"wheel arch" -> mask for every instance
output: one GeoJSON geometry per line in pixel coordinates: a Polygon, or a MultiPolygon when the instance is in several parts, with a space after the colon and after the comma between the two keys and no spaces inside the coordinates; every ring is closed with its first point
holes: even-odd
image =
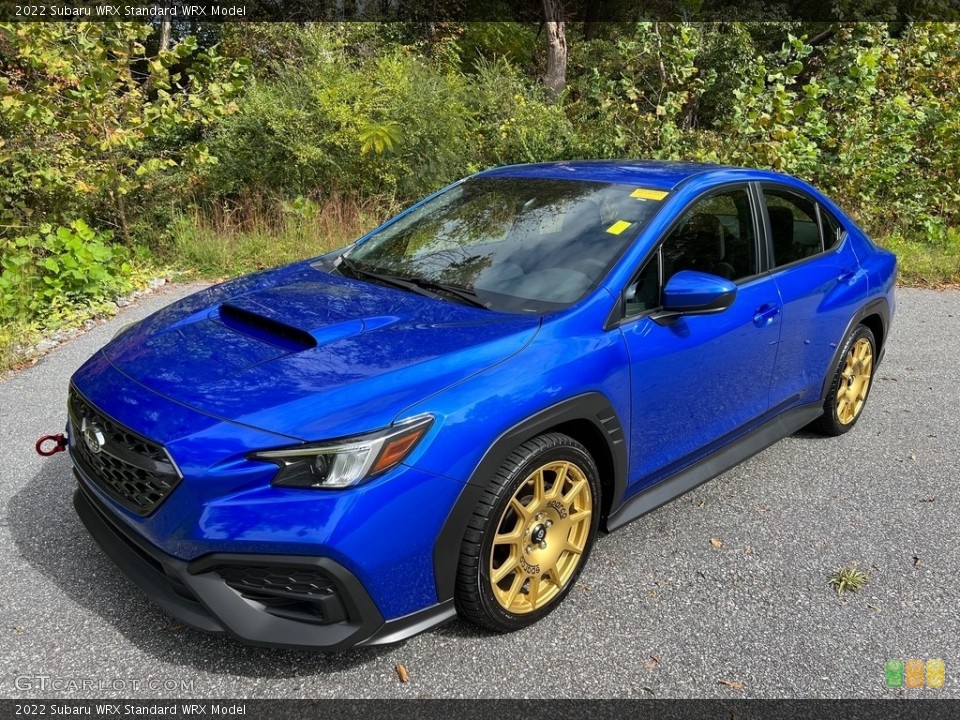
{"type": "Polygon", "coordinates": [[[601,490],[601,523],[603,524],[610,511],[612,502],[617,490],[615,480],[617,468],[612,449],[608,438],[599,427],[588,419],[578,419],[561,423],[544,431],[561,433],[570,437],[582,444],[587,450],[596,463],[600,478],[601,490]]]}
{"type": "Polygon", "coordinates": [[[859,322],[869,328],[873,334],[877,345],[876,350],[878,355],[882,353],[885,344],[886,336],[886,328],[884,322],[879,313],[873,313],[862,318],[859,322]]]}
{"type": "Polygon", "coordinates": [[[601,480],[601,528],[612,507],[616,508],[625,491],[627,472],[627,447],[620,419],[607,398],[600,393],[590,392],[569,399],[546,408],[507,429],[489,447],[474,470],[446,519],[434,547],[433,562],[438,601],[442,602],[454,596],[460,550],[467,524],[488,480],[517,446],[545,432],[561,432],[573,438],[585,446],[597,464],[601,480]]]}
{"type": "Polygon", "coordinates": [[[832,382],[835,369],[839,363],[845,339],[856,326],[863,323],[873,332],[877,345],[877,365],[882,359],[891,318],[890,305],[885,297],[878,297],[865,304],[854,314],[837,343],[836,349],[827,368],[821,389],[821,402],[826,400],[832,382]]]}

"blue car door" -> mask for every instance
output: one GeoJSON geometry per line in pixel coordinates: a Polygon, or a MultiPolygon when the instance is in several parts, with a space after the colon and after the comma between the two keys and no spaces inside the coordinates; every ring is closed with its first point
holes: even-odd
{"type": "Polygon", "coordinates": [[[800,191],[774,184],[761,185],[763,199],[762,208],[767,223],[772,274],[783,301],[783,330],[771,386],[771,403],[798,405],[818,401],[836,349],[842,339],[857,302],[866,292],[860,287],[867,283],[851,244],[839,224],[820,203],[800,191]]]}
{"type": "Polygon", "coordinates": [[[712,191],[697,199],[668,234],[627,291],[626,315],[620,327],[629,354],[631,378],[630,481],[628,496],[676,471],[755,425],[769,410],[769,389],[781,327],[780,299],[776,284],[768,274],[760,274],[760,236],[755,196],[745,184],[712,191]],[[655,319],[663,286],[673,273],[689,268],[734,280],[739,288],[731,306],[720,313],[684,315],[669,322],[655,319]]]}

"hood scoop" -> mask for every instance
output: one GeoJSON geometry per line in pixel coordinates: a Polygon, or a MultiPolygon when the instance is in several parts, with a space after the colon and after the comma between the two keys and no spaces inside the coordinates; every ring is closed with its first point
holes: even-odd
{"type": "Polygon", "coordinates": [[[242,307],[228,303],[222,303],[218,310],[218,320],[225,326],[233,330],[261,341],[292,352],[307,350],[317,347],[317,339],[307,331],[265,316],[242,307]]]}

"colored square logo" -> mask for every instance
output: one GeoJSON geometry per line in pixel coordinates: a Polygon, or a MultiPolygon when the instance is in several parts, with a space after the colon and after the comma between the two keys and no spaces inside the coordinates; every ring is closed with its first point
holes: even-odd
{"type": "Polygon", "coordinates": [[[904,664],[902,660],[897,659],[887,660],[885,667],[885,683],[887,687],[893,688],[902,687],[904,683],[904,664]]]}
{"type": "Polygon", "coordinates": [[[916,659],[908,659],[905,665],[905,683],[908,688],[919,688],[924,686],[924,664],[922,660],[916,659]]]}
{"type": "Polygon", "coordinates": [[[898,688],[906,686],[908,688],[921,688],[925,686],[929,688],[943,688],[945,684],[945,662],[940,659],[930,659],[925,661],[920,659],[911,659],[904,661],[900,659],[888,659],[885,664],[884,671],[884,677],[885,685],[889,688],[898,688]]]}
{"type": "Polygon", "coordinates": [[[933,659],[926,662],[926,674],[927,686],[931,688],[942,688],[945,683],[945,665],[943,660],[933,659]]]}

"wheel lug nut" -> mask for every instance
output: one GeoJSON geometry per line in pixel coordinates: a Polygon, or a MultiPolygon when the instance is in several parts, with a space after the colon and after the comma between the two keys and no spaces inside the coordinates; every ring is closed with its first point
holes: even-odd
{"type": "Polygon", "coordinates": [[[539,545],[540,549],[545,549],[547,545],[545,541],[542,541],[539,545]]]}
{"type": "Polygon", "coordinates": [[[532,552],[532,548],[533,549],[531,545],[527,545],[525,549],[526,552],[528,553],[532,552]]]}
{"type": "Polygon", "coordinates": [[[548,528],[552,527],[553,523],[551,520],[547,520],[545,524],[547,528],[548,528]]]}

